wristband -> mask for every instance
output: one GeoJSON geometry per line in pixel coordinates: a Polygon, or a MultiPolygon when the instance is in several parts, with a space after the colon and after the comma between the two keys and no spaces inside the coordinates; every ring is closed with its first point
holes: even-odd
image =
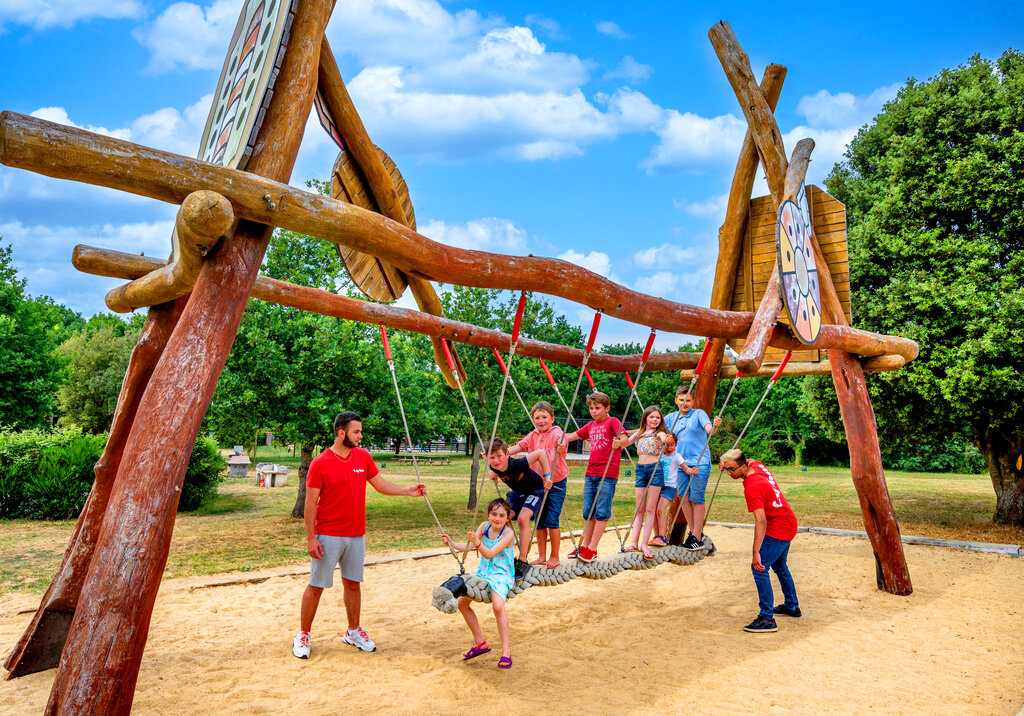
{"type": "Polygon", "coordinates": [[[550,473],[546,473],[542,476],[547,477],[551,477],[552,473],[548,472],[550,473]]]}

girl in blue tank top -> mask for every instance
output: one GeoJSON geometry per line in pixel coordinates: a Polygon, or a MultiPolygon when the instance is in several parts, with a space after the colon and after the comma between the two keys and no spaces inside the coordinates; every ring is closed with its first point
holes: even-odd
{"type": "MultiPolygon", "coordinates": [[[[475,548],[481,560],[474,575],[486,581],[490,587],[492,605],[502,647],[502,653],[497,667],[506,669],[512,666],[510,650],[510,633],[505,600],[514,583],[513,533],[508,524],[514,515],[512,508],[506,500],[499,498],[489,503],[487,512],[488,520],[480,525],[476,532],[467,533],[467,543],[455,543],[446,535],[442,535],[442,542],[458,551],[475,548]]],[[[483,636],[478,619],[472,608],[472,600],[464,595],[458,599],[458,607],[471,631],[475,645],[462,656],[465,661],[492,651],[483,636]]]]}

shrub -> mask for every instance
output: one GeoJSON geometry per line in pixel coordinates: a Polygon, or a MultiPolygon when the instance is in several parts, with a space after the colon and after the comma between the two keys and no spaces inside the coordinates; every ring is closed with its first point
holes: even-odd
{"type": "MultiPolygon", "coordinates": [[[[18,432],[0,431],[0,518],[10,519],[19,518],[50,520],[76,518],[84,505],[94,478],[93,469],[105,446],[106,435],[85,435],[77,428],[56,431],[30,430],[18,432]]],[[[225,459],[219,455],[216,445],[208,438],[200,437],[193,448],[186,474],[178,507],[179,511],[195,510],[215,493],[225,467],[225,459]]]]}

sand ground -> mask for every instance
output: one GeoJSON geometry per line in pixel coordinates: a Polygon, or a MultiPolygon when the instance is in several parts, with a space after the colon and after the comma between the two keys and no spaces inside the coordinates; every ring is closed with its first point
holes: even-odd
{"type": "MultiPolygon", "coordinates": [[[[298,661],[290,653],[305,576],[273,576],[262,582],[197,588],[198,579],[166,580],[158,598],[136,692],[135,712],[164,714],[393,713],[452,714],[515,713],[547,714],[792,713],[947,713],[1018,714],[1024,706],[1024,559],[927,547],[906,546],[915,592],[909,598],[890,595],[875,589],[873,560],[866,540],[799,534],[789,558],[805,616],[800,621],[780,617],[777,634],[749,635],[739,629],[756,615],[756,595],[749,569],[751,530],[717,528],[711,530],[719,554],[693,566],[663,565],[648,571],[629,571],[605,581],[578,579],[557,587],[535,587],[509,603],[514,667],[507,672],[496,669],[497,651],[464,664],[459,656],[471,643],[460,615],[445,615],[430,607],[430,589],[455,572],[451,557],[399,561],[367,568],[363,593],[363,625],[379,645],[377,653],[365,654],[341,642],[345,619],[339,588],[325,594],[314,628],[311,659],[298,661]]],[[[0,683],[0,713],[41,713],[55,674],[51,671],[0,683]]],[[[38,600],[19,596],[0,603],[0,648],[14,645],[38,600]]],[[[487,638],[498,641],[489,605],[477,605],[487,638]]],[[[605,554],[619,547],[611,533],[601,543],[605,554]]]]}

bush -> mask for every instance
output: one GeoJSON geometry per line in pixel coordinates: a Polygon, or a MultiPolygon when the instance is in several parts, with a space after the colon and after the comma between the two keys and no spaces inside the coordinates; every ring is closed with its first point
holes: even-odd
{"type": "MultiPolygon", "coordinates": [[[[30,430],[18,432],[0,431],[0,518],[9,519],[20,518],[50,520],[77,518],[86,500],[94,478],[93,469],[105,446],[106,435],[85,435],[77,428],[56,431],[30,430]]],[[[179,512],[195,510],[215,493],[225,467],[225,459],[219,455],[216,445],[208,438],[200,437],[193,448],[186,474],[178,507],[179,512]]]]}

